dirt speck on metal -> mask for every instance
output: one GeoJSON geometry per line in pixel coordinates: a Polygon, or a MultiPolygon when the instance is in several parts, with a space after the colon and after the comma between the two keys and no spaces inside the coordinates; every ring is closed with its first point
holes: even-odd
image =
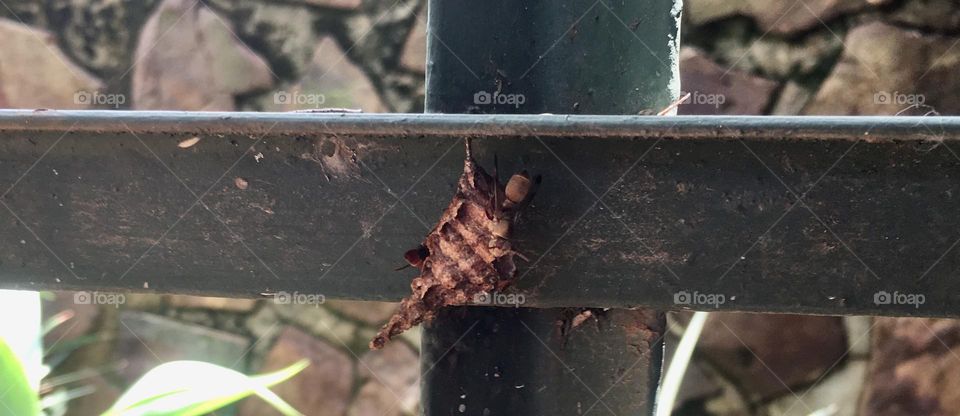
{"type": "Polygon", "coordinates": [[[241,177],[237,177],[234,179],[234,183],[237,188],[241,190],[247,190],[249,186],[249,182],[245,179],[241,177]]]}
{"type": "Polygon", "coordinates": [[[182,149],[185,149],[190,148],[196,145],[202,139],[198,136],[194,136],[187,139],[180,141],[177,146],[182,149]]]}

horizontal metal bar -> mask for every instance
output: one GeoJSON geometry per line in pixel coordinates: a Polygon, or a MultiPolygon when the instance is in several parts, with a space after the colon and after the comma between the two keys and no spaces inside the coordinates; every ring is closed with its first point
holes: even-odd
{"type": "Polygon", "coordinates": [[[822,118],[386,115],[1,111],[0,128],[0,286],[7,288],[153,291],[253,297],[280,291],[323,294],[329,298],[397,300],[407,293],[411,272],[395,272],[405,250],[417,244],[449,201],[462,166],[461,137],[473,136],[478,160],[489,167],[498,154],[501,174],[523,168],[545,175],[542,189],[517,226],[516,245],[531,261],[521,265],[517,289],[528,306],[652,307],[809,313],[926,316],[960,316],[960,255],[956,214],[960,209],[960,161],[951,147],[960,132],[959,118],[822,118]],[[192,135],[201,140],[189,149],[177,146],[192,135]]]}
{"type": "Polygon", "coordinates": [[[228,133],[258,135],[268,134],[289,135],[335,132],[339,134],[361,136],[395,135],[422,136],[460,136],[483,137],[516,136],[624,138],[721,139],[808,139],[882,141],[889,140],[957,140],[960,136],[960,117],[818,116],[676,116],[672,117],[597,115],[488,115],[321,113],[306,113],[300,112],[270,113],[144,111],[116,111],[0,110],[0,131],[51,131],[143,133],[228,133]]]}

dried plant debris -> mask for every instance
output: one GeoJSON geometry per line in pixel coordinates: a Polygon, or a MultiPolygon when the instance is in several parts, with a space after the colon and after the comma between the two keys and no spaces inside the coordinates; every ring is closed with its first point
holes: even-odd
{"type": "Polygon", "coordinates": [[[177,146],[182,149],[186,149],[192,147],[198,143],[202,139],[198,136],[193,136],[193,137],[180,141],[177,146]]]}
{"type": "Polygon", "coordinates": [[[501,291],[509,285],[516,272],[514,256],[524,257],[512,248],[509,236],[517,214],[531,201],[541,177],[532,178],[524,171],[513,175],[504,187],[500,184],[495,167],[494,176],[489,175],[472,157],[470,140],[466,138],[466,154],[463,173],[459,179],[457,193],[439,220],[420,246],[405,253],[404,257],[409,264],[419,270],[419,275],[411,283],[412,294],[402,301],[398,310],[370,343],[370,349],[379,349],[391,338],[416,325],[433,319],[440,307],[469,304],[476,296],[493,291],[501,291]]]}

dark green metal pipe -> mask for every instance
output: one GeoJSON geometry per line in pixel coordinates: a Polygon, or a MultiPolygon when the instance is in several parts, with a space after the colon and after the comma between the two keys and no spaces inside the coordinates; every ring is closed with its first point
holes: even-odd
{"type": "MultiPolygon", "coordinates": [[[[665,107],[678,96],[677,40],[680,4],[669,0],[631,1],[578,0],[546,2],[520,1],[430,0],[426,111],[438,113],[577,114],[647,114],[665,107]]],[[[424,327],[422,351],[423,413],[429,416],[459,414],[482,415],[510,415],[653,414],[662,356],[663,313],[650,310],[592,310],[577,308],[548,309],[459,307],[445,309],[438,318],[424,327]]],[[[488,156],[481,147],[476,153],[488,156]]],[[[552,172],[544,172],[547,182],[552,172]]]]}

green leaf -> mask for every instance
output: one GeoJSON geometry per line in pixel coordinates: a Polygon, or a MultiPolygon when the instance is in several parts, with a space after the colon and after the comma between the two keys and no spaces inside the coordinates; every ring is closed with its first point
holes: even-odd
{"type": "Polygon", "coordinates": [[[159,365],[147,373],[124,393],[103,416],[187,416],[202,415],[216,410],[251,395],[256,395],[266,401],[286,416],[303,416],[299,412],[285,402],[268,388],[292,377],[308,366],[308,360],[302,360],[292,365],[273,373],[250,377],[231,369],[200,361],[175,361],[159,365]]]}
{"type": "Polygon", "coordinates": [[[0,337],[14,353],[18,359],[34,392],[38,391],[41,379],[48,372],[42,362],[43,351],[42,347],[40,294],[36,292],[11,290],[0,290],[0,316],[16,318],[5,319],[0,327],[0,337]]]}
{"type": "Polygon", "coordinates": [[[28,380],[27,375],[18,357],[2,338],[0,338],[0,389],[6,392],[0,398],[0,416],[15,416],[40,415],[40,407],[39,398],[28,380]]]}

